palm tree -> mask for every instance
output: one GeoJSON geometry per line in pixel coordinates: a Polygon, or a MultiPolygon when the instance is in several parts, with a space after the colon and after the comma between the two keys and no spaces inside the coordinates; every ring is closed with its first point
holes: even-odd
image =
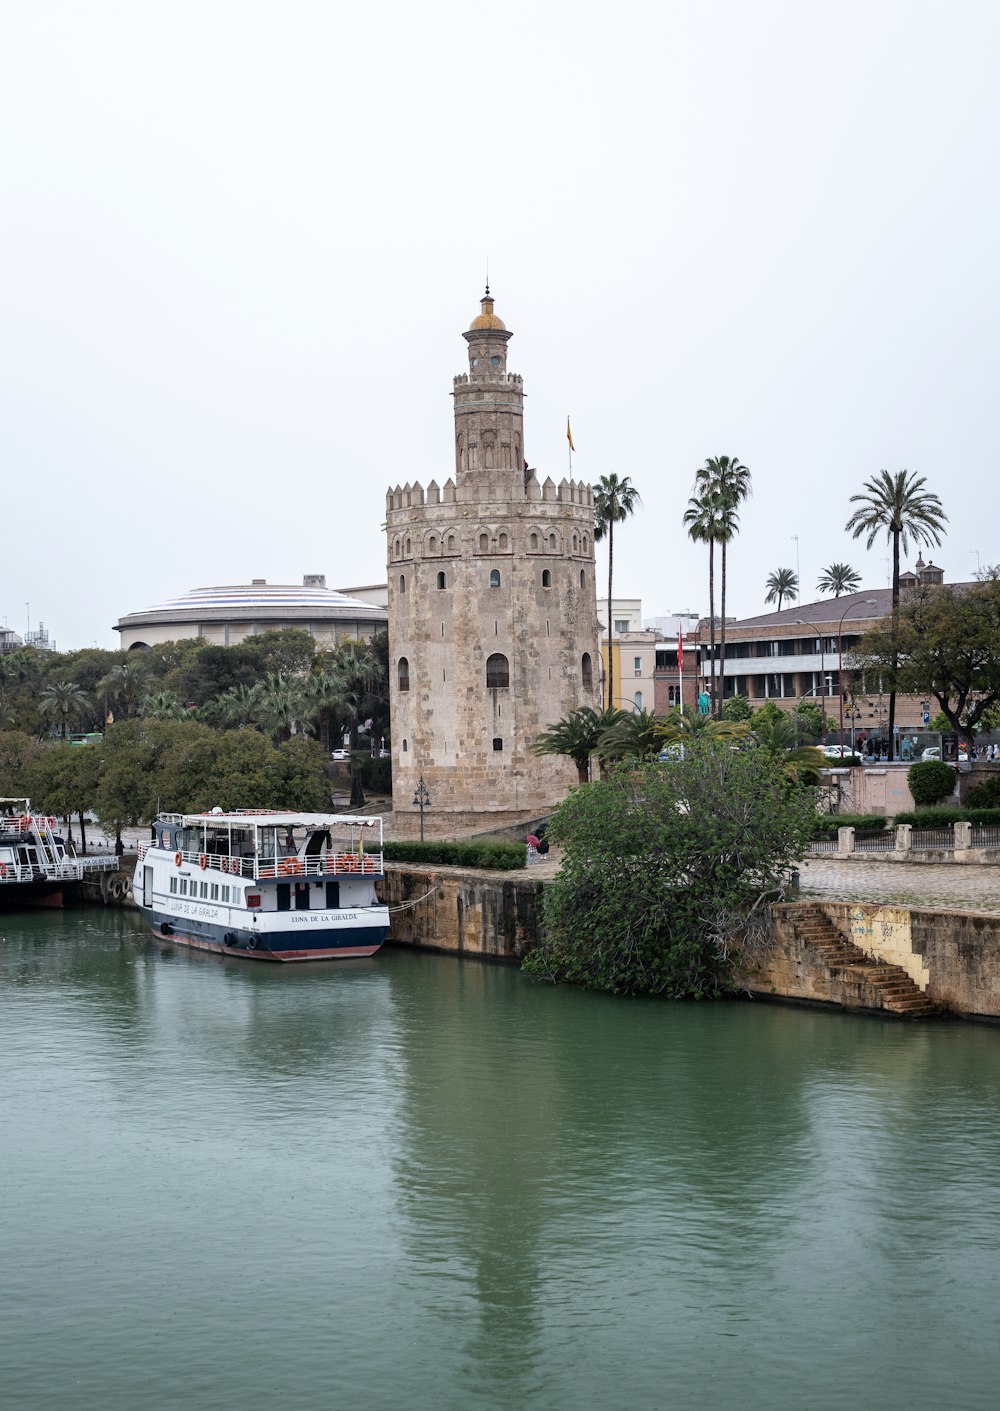
{"type": "Polygon", "coordinates": [[[255,722],[259,708],[262,691],[260,683],[250,686],[243,684],[229,688],[210,703],[213,708],[212,712],[222,724],[237,728],[243,728],[255,722]]]}
{"type": "Polygon", "coordinates": [[[626,712],[609,708],[599,712],[589,707],[583,707],[572,711],[560,721],[550,726],[536,738],[531,747],[533,753],[540,756],[559,755],[571,758],[577,769],[579,784],[586,784],[589,779],[591,757],[599,752],[600,743],[608,732],[625,716],[626,712]]]}
{"type": "Polygon", "coordinates": [[[606,476],[601,476],[594,492],[595,542],[607,537],[609,557],[608,572],[608,691],[605,702],[608,708],[614,708],[614,676],[612,642],[612,628],[613,539],[614,525],[627,519],[642,502],[638,492],[627,476],[620,478],[613,472],[606,476]]]}
{"type": "Polygon", "coordinates": [[[304,681],[300,678],[283,672],[269,674],[262,686],[258,704],[258,717],[263,728],[274,737],[288,738],[298,732],[309,717],[311,708],[304,681]]]}
{"type": "MultiPolygon", "coordinates": [[[[892,544],[892,629],[894,638],[898,628],[899,584],[899,552],[901,543],[904,552],[908,552],[910,544],[939,545],[947,518],[938,495],[924,490],[925,479],[903,469],[894,475],[883,468],[877,476],[864,483],[862,493],[851,496],[851,503],[859,504],[845,527],[856,538],[866,535],[866,548],[870,549],[883,529],[892,544]]],[[[894,671],[890,685],[888,722],[889,760],[893,760],[896,691],[894,671]]]]}
{"type": "Polygon", "coordinates": [[[792,569],[780,568],[770,574],[765,585],[769,590],[765,598],[766,603],[777,603],[777,611],[780,612],[784,600],[794,601],[798,596],[799,583],[797,574],[792,569]]]}
{"type": "Polygon", "coordinates": [[[852,593],[859,590],[862,582],[861,575],[848,564],[840,563],[833,563],[821,571],[820,577],[817,583],[817,591],[824,593],[833,593],[836,598],[845,593],[852,593]]]}
{"type": "Polygon", "coordinates": [[[717,719],[686,706],[681,709],[675,709],[658,724],[658,734],[661,745],[669,745],[690,743],[701,738],[727,740],[738,740],[746,738],[751,731],[748,722],[717,719]]]}
{"type": "Polygon", "coordinates": [[[759,747],[776,759],[780,760],[786,780],[790,783],[815,784],[819,782],[821,772],[827,763],[822,749],[816,746],[803,746],[798,744],[796,727],[786,714],[774,717],[761,719],[754,725],[752,733],[759,747]]]}
{"type": "Polygon", "coordinates": [[[41,691],[39,698],[39,711],[44,716],[59,721],[61,738],[67,739],[69,721],[78,717],[91,706],[90,699],[77,683],[64,681],[50,684],[41,691]]]}
{"type": "Polygon", "coordinates": [[[144,693],[146,666],[140,658],[130,657],[112,668],[98,685],[98,689],[104,692],[106,696],[120,699],[125,709],[126,716],[131,717],[136,714],[144,693]]]}
{"type": "Polygon", "coordinates": [[[727,576],[727,546],[739,531],[738,507],[751,493],[751,475],[748,467],[742,464],[737,457],[721,456],[707,459],[704,466],[695,473],[695,493],[708,493],[716,498],[718,506],[716,540],[721,546],[720,624],[720,696],[725,697],[725,655],[727,576]]]}
{"type": "Polygon", "coordinates": [[[714,607],[714,554],[719,535],[719,510],[715,496],[710,493],[705,493],[699,497],[691,497],[683,517],[690,538],[696,543],[707,543],[709,551],[709,619],[710,641],[710,697],[712,711],[714,715],[715,703],[715,630],[716,621],[714,607]]]}
{"type": "Polygon", "coordinates": [[[632,712],[620,711],[618,720],[612,723],[599,737],[598,748],[603,755],[621,758],[653,759],[661,748],[660,728],[664,719],[653,711],[641,710],[632,712]]]}
{"type": "Polygon", "coordinates": [[[176,693],[168,690],[162,690],[146,696],[141,708],[141,715],[147,719],[176,721],[184,718],[187,713],[185,707],[176,693]]]}

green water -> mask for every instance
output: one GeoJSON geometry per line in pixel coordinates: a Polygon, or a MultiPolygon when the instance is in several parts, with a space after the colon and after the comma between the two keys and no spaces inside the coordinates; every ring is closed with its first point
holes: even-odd
{"type": "Polygon", "coordinates": [[[543,987],[508,969],[401,952],[304,970],[225,960],[157,947],[130,915],[92,910],[0,917],[0,1182],[0,1405],[13,1411],[355,1408],[762,1408],[793,1411],[994,1408],[997,1403],[1000,1222],[1000,1029],[945,1023],[917,1026],[758,1004],[682,1006],[628,1002],[543,987]]]}

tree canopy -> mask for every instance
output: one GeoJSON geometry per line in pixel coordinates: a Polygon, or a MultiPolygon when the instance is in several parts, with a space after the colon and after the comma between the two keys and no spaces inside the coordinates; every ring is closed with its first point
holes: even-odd
{"type": "Polygon", "coordinates": [[[605,779],[574,791],[555,813],[548,835],[565,850],[560,873],[543,896],[544,939],[524,962],[529,974],[619,993],[690,997],[717,995],[737,985],[740,962],[749,962],[765,934],[768,903],[780,893],[783,876],[808,845],[815,813],[811,790],[790,786],[781,762],[764,749],[735,749],[725,741],[701,735],[685,747],[684,757],[669,764],[618,765],[605,779]]]}

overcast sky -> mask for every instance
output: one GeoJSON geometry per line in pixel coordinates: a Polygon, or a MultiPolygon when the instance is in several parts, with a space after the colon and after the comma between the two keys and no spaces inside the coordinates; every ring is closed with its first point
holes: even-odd
{"type": "Polygon", "coordinates": [[[0,615],[18,632],[42,619],[61,647],[117,645],[117,617],[196,586],[326,573],[330,587],[385,581],[384,494],[389,483],[446,478],[453,470],[452,376],[467,366],[462,333],[478,310],[487,258],[497,312],[513,332],[508,365],[526,379],[526,453],[542,478],[566,473],[565,415],[572,414],[576,476],[630,475],[645,506],[616,536],[616,596],[642,596],[644,616],[707,607],[707,553],[687,542],[681,521],[695,469],[711,454],[737,454],[752,470],[755,489],[731,555],[730,610],[741,617],[763,611],[766,574],[800,562],[805,604],[825,563],[848,560],[872,587],[886,583],[886,548],[866,552],[843,533],[851,494],[882,467],[918,471],[941,497],[952,523],[936,559],[955,580],[1000,557],[996,448],[1000,5],[985,3],[718,3],[339,4],[316,1],[0,0],[2,597],[0,615]]]}

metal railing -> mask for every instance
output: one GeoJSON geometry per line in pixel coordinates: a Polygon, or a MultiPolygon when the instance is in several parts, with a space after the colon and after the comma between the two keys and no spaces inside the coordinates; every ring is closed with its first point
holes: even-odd
{"type": "Polygon", "coordinates": [[[912,849],[935,850],[952,850],[955,845],[955,835],[954,828],[949,825],[941,827],[918,828],[914,827],[911,834],[911,845],[912,849]]]}
{"type": "MultiPolygon", "coordinates": [[[[367,852],[345,850],[325,853],[318,856],[290,856],[279,858],[244,857],[222,854],[208,854],[185,850],[172,854],[178,866],[188,862],[202,870],[258,880],[283,880],[297,878],[361,875],[378,876],[384,872],[382,850],[367,852]]],[[[154,846],[149,843],[139,843],[137,852],[140,862],[154,846]]]]}
{"type": "Polygon", "coordinates": [[[56,862],[0,862],[0,886],[5,883],[49,880],[60,881],[80,881],[88,874],[119,869],[119,859],[113,856],[98,856],[72,859],[66,858],[56,862]]]}
{"type": "Polygon", "coordinates": [[[975,825],[971,825],[971,847],[976,848],[1000,848],[1000,826],[994,825],[975,825]]]}
{"type": "Polygon", "coordinates": [[[858,852],[893,852],[896,844],[896,829],[881,829],[883,830],[855,831],[854,850],[858,852]]]}

